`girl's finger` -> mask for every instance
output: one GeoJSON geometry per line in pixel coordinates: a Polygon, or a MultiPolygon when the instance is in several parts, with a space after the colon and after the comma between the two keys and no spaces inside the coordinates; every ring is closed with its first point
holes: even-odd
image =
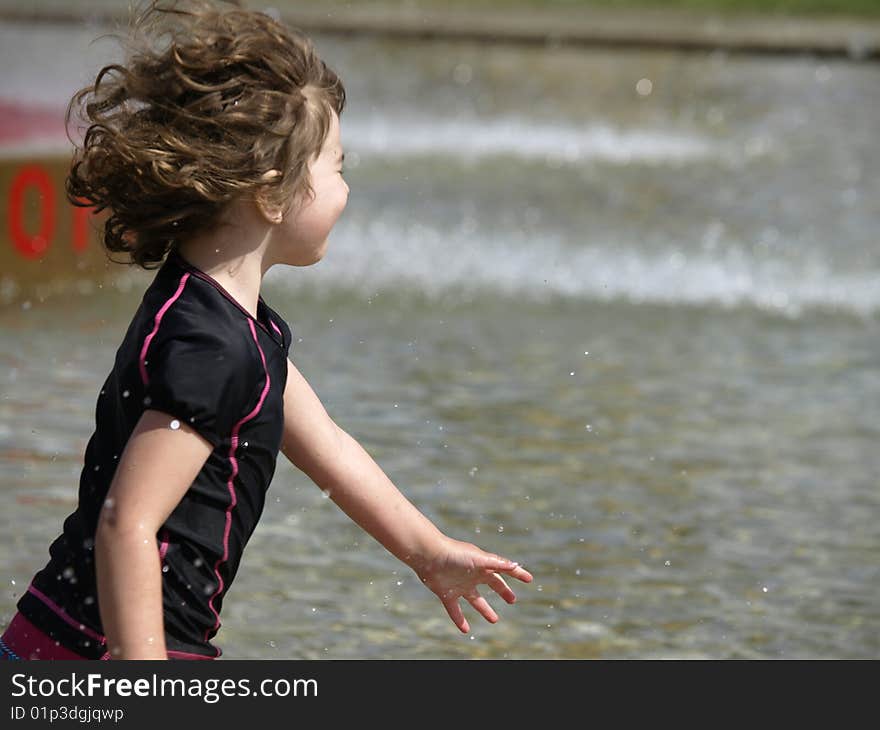
{"type": "Polygon", "coordinates": [[[515,602],[515,595],[504,580],[497,573],[493,573],[487,580],[487,585],[506,601],[506,602],[511,604],[515,602]]]}
{"type": "Polygon", "coordinates": [[[498,572],[504,572],[513,577],[523,582],[528,583],[533,580],[533,575],[517,564],[513,564],[513,567],[498,572]]]}
{"type": "Polygon", "coordinates": [[[476,593],[467,596],[467,599],[470,603],[485,619],[491,623],[495,623],[499,620],[498,616],[488,603],[485,598],[476,593]]]}
{"type": "Polygon", "coordinates": [[[469,632],[469,626],[458,602],[458,596],[454,596],[447,598],[440,598],[448,614],[453,622],[463,634],[469,632]]]}
{"type": "Polygon", "coordinates": [[[481,567],[486,570],[493,571],[508,571],[516,567],[519,564],[510,560],[494,554],[485,554],[481,563],[481,567]]]}

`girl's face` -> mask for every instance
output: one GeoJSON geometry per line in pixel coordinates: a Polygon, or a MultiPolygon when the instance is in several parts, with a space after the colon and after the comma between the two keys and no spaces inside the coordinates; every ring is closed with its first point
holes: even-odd
{"type": "Polygon", "coordinates": [[[318,157],[309,163],[309,168],[314,197],[306,200],[304,205],[298,205],[295,200],[280,223],[272,228],[270,246],[275,262],[297,266],[308,266],[322,260],[327,247],[327,237],[347,204],[349,189],[341,174],[343,155],[340,137],[340,125],[338,116],[334,110],[331,119],[331,125],[326,139],[318,157]]]}

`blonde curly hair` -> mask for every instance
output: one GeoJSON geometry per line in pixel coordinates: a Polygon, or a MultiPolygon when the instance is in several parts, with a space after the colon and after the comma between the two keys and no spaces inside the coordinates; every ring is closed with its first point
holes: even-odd
{"type": "Polygon", "coordinates": [[[330,127],[333,110],[341,116],[346,95],[340,79],[318,56],[311,41],[301,31],[289,29],[269,16],[234,5],[190,0],[183,2],[151,2],[133,20],[125,62],[102,67],[94,83],[75,94],[67,110],[68,131],[74,118],[88,125],[81,143],[77,145],[65,186],[72,204],[107,212],[102,243],[109,252],[127,252],[130,262],[147,269],[160,265],[176,240],[216,227],[223,207],[241,195],[260,195],[272,205],[313,195],[307,165],[319,153],[330,127]]]}

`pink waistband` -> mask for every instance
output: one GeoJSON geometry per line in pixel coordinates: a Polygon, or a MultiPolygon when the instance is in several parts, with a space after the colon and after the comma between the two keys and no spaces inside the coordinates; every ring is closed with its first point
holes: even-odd
{"type": "Polygon", "coordinates": [[[18,611],[1,637],[8,649],[23,660],[82,660],[86,658],[61,645],[36,627],[18,611]]]}
{"type": "MultiPolygon", "coordinates": [[[[20,612],[16,613],[6,630],[0,638],[7,648],[21,659],[36,660],[86,660],[87,657],[82,656],[63,646],[36,627],[20,612]]],[[[169,659],[192,660],[212,660],[214,657],[167,649],[166,654],[169,659]]],[[[105,652],[99,659],[106,660],[111,659],[109,652],[105,652]]]]}

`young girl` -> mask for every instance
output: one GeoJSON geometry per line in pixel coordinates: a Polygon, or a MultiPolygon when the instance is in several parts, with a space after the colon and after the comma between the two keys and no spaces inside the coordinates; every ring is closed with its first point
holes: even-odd
{"type": "Polygon", "coordinates": [[[136,24],[146,44],[122,65],[109,65],[70,104],[90,125],[67,178],[70,199],[106,212],[103,244],[145,268],[160,267],[126,333],[97,401],[95,430],[86,449],[77,506],[50,547],[50,562],[35,575],[0,643],[6,659],[212,659],[222,653],[211,641],[219,629],[222,604],[263,508],[279,449],[351,518],[419,576],[463,633],[470,630],[458,599],[464,598],[490,623],[499,619],[477,587],[484,583],[511,604],[516,598],[501,574],[529,583],[533,576],[515,563],[444,535],[402,495],[361,446],[329,417],[315,393],[288,357],[291,335],[287,324],[260,296],[261,279],[272,265],[309,266],[324,257],[329,232],[347,204],[339,121],[346,97],[341,81],[317,56],[309,40],[261,13],[200,3],[148,7],[136,24]]]}

